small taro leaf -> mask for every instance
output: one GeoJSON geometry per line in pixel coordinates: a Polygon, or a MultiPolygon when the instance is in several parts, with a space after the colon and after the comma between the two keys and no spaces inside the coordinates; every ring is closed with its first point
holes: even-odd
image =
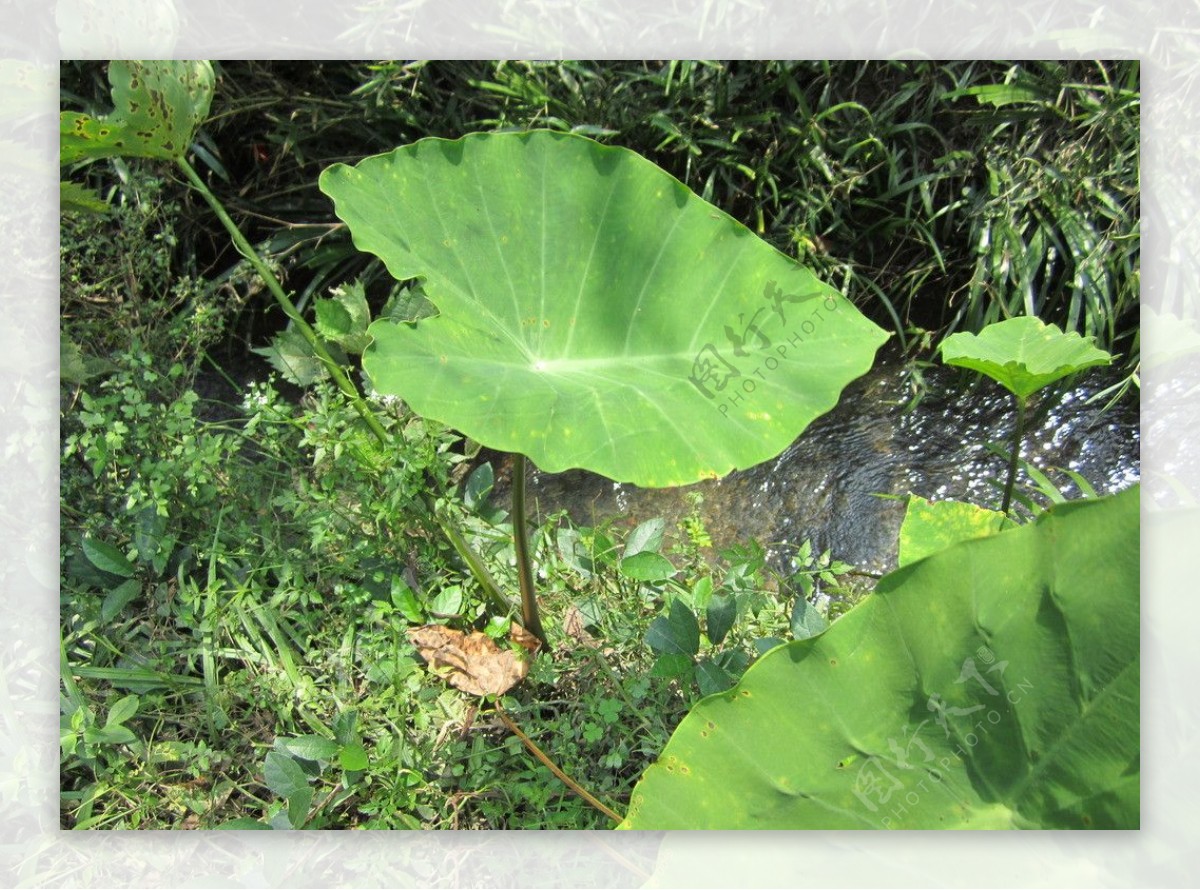
{"type": "Polygon", "coordinates": [[[113,112],[97,118],[77,111],[60,114],[60,163],[67,164],[80,160],[113,157],[144,157],[170,160],[183,157],[189,148],[196,130],[208,113],[214,90],[214,73],[210,62],[202,60],[183,61],[161,60],[133,61],[114,60],[109,63],[108,77],[112,87],[113,112]]]}
{"type": "Polygon", "coordinates": [[[299,737],[283,739],[283,745],[287,752],[299,758],[310,761],[333,761],[339,753],[339,745],[332,740],[317,735],[307,735],[299,737]]]}
{"type": "Polygon", "coordinates": [[[274,793],[280,797],[288,799],[309,790],[308,779],[303,769],[292,757],[278,750],[272,750],[266,755],[264,763],[264,783],[274,793]]]}
{"type": "Polygon", "coordinates": [[[463,602],[463,592],[460,585],[451,585],[440,591],[433,599],[429,607],[430,614],[436,617],[445,618],[456,617],[460,613],[463,602]]]}
{"type": "Polygon", "coordinates": [[[790,625],[793,636],[796,640],[807,639],[823,632],[829,627],[828,621],[804,596],[797,596],[790,619],[790,625]]]}
{"type": "Polygon", "coordinates": [[[706,617],[706,625],[708,640],[714,645],[719,645],[724,639],[735,622],[737,611],[737,603],[735,595],[718,593],[712,596],[707,608],[706,617]]]}
{"type": "Polygon", "coordinates": [[[667,487],[720,476],[774,457],[814,420],[834,407],[844,386],[867,371],[887,335],[830,286],[642,156],[576,135],[544,131],[474,134],[452,141],[431,137],[350,166],[338,164],[323,171],[319,183],[360,249],[379,256],[397,281],[419,277],[439,314],[412,325],[376,320],[363,364],[377,391],[398,395],[423,416],[439,420],[494,449],[525,454],[547,473],[578,467],[645,487],[667,487]]]}
{"type": "Polygon", "coordinates": [[[673,576],[677,572],[669,560],[656,552],[644,551],[622,559],[619,565],[620,572],[624,575],[635,580],[646,582],[655,582],[665,580],[673,576]]]}
{"type": "Polygon", "coordinates": [[[119,726],[134,716],[138,709],[140,702],[139,695],[128,695],[119,700],[110,708],[106,720],[106,727],[119,726]]]}
{"type": "Polygon", "coordinates": [[[1140,687],[1139,648],[1140,533],[1139,492],[1136,486],[1115,496],[1057,504],[1032,523],[957,544],[883,577],[871,595],[820,635],[776,648],[758,660],[730,693],[705,699],[693,708],[634,790],[623,829],[927,829],[1044,828],[1137,829],[1140,821],[1140,687]]]}
{"type": "Polygon", "coordinates": [[[665,529],[665,521],[661,518],[655,518],[639,524],[630,534],[626,540],[623,554],[627,557],[643,552],[660,552],[665,529]]]}
{"type": "Polygon", "coordinates": [[[135,572],[135,568],[120,549],[100,539],[86,538],[82,541],[83,552],[94,567],[104,572],[126,578],[133,576],[135,572]]]}
{"type": "Polygon", "coordinates": [[[899,534],[898,565],[904,566],[961,541],[990,536],[998,532],[1004,527],[1006,520],[1002,513],[963,502],[949,501],[932,502],[913,494],[910,498],[899,534]]]}
{"type": "Polygon", "coordinates": [[[675,653],[660,655],[656,660],[650,672],[650,676],[666,679],[690,680],[693,676],[694,664],[693,659],[687,655],[675,653]]]}
{"type": "Polygon", "coordinates": [[[366,770],[369,765],[369,759],[366,751],[361,743],[352,743],[342,747],[338,754],[338,761],[341,768],[349,772],[353,772],[366,770]]]}
{"type": "Polygon", "coordinates": [[[1022,316],[989,325],[979,334],[958,333],[946,338],[940,346],[943,361],[947,364],[976,370],[995,380],[1017,396],[1023,399],[1056,380],[1090,367],[1109,364],[1112,358],[1109,353],[1098,348],[1075,332],[1065,333],[1055,325],[1046,325],[1036,317],[1022,316]]]}
{"type": "Polygon", "coordinates": [[[678,600],[672,600],[668,616],[659,615],[651,622],[646,634],[646,642],[656,654],[681,654],[690,658],[698,652],[700,637],[699,626],[693,611],[678,600]]]}
{"type": "Polygon", "coordinates": [[[109,205],[95,192],[71,181],[60,181],[60,213],[76,212],[81,213],[103,213],[109,209],[109,205]]]}
{"type": "Polygon", "coordinates": [[[123,611],[126,606],[141,594],[142,587],[141,582],[136,579],[129,579],[118,585],[107,593],[102,603],[101,610],[101,619],[105,622],[110,622],[123,611]]]}
{"type": "Polygon", "coordinates": [[[468,509],[476,512],[486,504],[487,499],[493,488],[494,482],[494,472],[490,463],[486,462],[477,467],[468,477],[464,491],[463,500],[468,509]]]}
{"type": "Polygon", "coordinates": [[[725,668],[714,660],[706,657],[702,659],[696,664],[695,673],[695,679],[702,695],[709,695],[727,690],[735,684],[735,678],[728,673],[725,668]]]}
{"type": "Polygon", "coordinates": [[[555,543],[560,556],[567,565],[584,576],[590,578],[592,574],[591,560],[583,546],[580,534],[575,528],[561,527],[555,532],[555,543]]]}

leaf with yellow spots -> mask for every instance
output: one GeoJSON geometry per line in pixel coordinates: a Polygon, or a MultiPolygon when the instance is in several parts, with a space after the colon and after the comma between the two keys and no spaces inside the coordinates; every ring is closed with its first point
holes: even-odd
{"type": "Polygon", "coordinates": [[[114,109],[109,115],[95,116],[79,112],[63,112],[60,116],[60,163],[67,164],[82,160],[112,157],[141,157],[171,160],[182,157],[189,149],[196,130],[208,114],[214,90],[214,74],[211,64],[205,60],[182,61],[163,60],[133,61],[115,60],[109,63],[108,75],[112,88],[114,109]]]}
{"type": "Polygon", "coordinates": [[[707,697],[695,706],[634,789],[624,829],[1137,828],[1139,824],[1139,496],[1136,488],[1112,497],[1066,503],[1051,508],[1034,523],[959,542],[882,578],[873,594],[818,635],[775,648],[749,669],[734,689],[707,697]]]}

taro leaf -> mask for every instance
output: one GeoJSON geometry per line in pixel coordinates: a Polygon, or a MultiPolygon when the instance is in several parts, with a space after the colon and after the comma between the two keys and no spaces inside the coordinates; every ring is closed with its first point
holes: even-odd
{"type": "Polygon", "coordinates": [[[1139,497],[1136,487],[1113,497],[1056,505],[1033,523],[955,545],[884,577],[872,595],[818,636],[779,647],[762,657],[730,692],[702,700],[688,715],[635,789],[623,828],[644,829],[705,828],[1138,828],[1139,820],[1139,497]]]}
{"type": "Polygon", "coordinates": [[[443,674],[451,685],[473,695],[499,695],[505,693],[527,675],[532,655],[536,652],[539,644],[536,638],[514,623],[509,639],[524,651],[520,653],[513,648],[502,648],[486,634],[475,632],[469,634],[440,625],[430,625],[409,630],[408,634],[421,656],[433,671],[443,674]]]}
{"type": "Polygon", "coordinates": [[[358,742],[353,742],[342,747],[338,753],[338,762],[340,767],[347,772],[357,772],[366,770],[369,765],[369,757],[363,745],[358,742]]]}
{"type": "Polygon", "coordinates": [[[1111,363],[1112,356],[1075,332],[1065,333],[1054,325],[1047,325],[1033,316],[1020,316],[987,326],[979,335],[959,333],[946,338],[940,346],[943,360],[946,364],[970,368],[991,377],[1023,400],[1048,384],[1084,369],[1111,363]]]}
{"type": "Polygon", "coordinates": [[[844,386],[867,370],[886,335],[829,286],[638,154],[570,134],[537,131],[469,135],[457,140],[425,139],[352,166],[333,165],[319,179],[360,249],[378,255],[398,280],[422,277],[424,290],[441,314],[410,325],[377,320],[363,362],[375,388],[495,449],[524,453],[549,473],[579,466],[623,482],[659,488],[720,476],[776,456],[815,418],[833,408],[844,386]]]}
{"type": "Polygon", "coordinates": [[[440,618],[451,618],[459,615],[463,604],[463,591],[459,585],[451,585],[439,591],[429,604],[429,611],[432,616],[440,618]]]}
{"type": "Polygon", "coordinates": [[[208,61],[113,61],[109,64],[108,76],[112,87],[114,110],[110,115],[96,117],[78,112],[63,112],[60,117],[60,162],[66,164],[81,160],[119,156],[169,159],[181,158],[187,151],[197,128],[207,115],[213,94],[214,72],[208,61]]]}
{"type": "Polygon", "coordinates": [[[961,541],[992,535],[1001,530],[1007,522],[1004,514],[965,502],[945,501],[932,502],[912,494],[909,501],[899,535],[898,564],[904,566],[961,541]]]}

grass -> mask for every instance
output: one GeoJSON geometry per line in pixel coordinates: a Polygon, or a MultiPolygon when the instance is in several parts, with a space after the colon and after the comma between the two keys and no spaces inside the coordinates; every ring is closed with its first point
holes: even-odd
{"type": "MultiPolygon", "coordinates": [[[[460,485],[447,504],[507,589],[516,589],[507,515],[480,487],[464,502],[466,461],[454,436],[398,409],[386,421],[402,429],[406,449],[363,472],[360,455],[372,442],[350,405],[328,385],[316,385],[300,405],[286,402],[266,383],[246,390],[242,423],[202,420],[192,390],[172,395],[180,375],[159,374],[145,355],[124,354],[64,418],[63,497],[63,826],[73,828],[208,828],[248,824],[314,828],[603,827],[610,821],[579,799],[528,753],[489,706],[446,686],[423,668],[404,630],[430,620],[480,627],[485,618],[482,597],[413,507],[417,485],[460,485]],[[361,747],[364,762],[358,769],[296,756],[290,747],[311,738],[361,747]],[[303,786],[281,785],[280,759],[303,771],[303,786]],[[130,712],[116,723],[109,716],[116,707],[130,712]],[[303,809],[287,815],[299,791],[303,809]]],[[[770,581],[760,558],[711,554],[698,515],[665,551],[682,568],[684,584],[635,582],[615,569],[625,532],[572,526],[562,514],[544,518],[534,537],[545,607],[558,648],[537,660],[528,681],[503,698],[504,710],[567,774],[620,813],[632,786],[700,691],[690,680],[657,675],[645,631],[670,597],[691,597],[690,586],[702,577],[741,596],[742,620],[723,648],[754,652],[754,638],[786,635],[789,594],[770,581]]]]}
{"type": "MultiPolygon", "coordinates": [[[[517,589],[506,503],[492,492],[504,470],[451,432],[384,399],[376,412],[399,446],[384,452],[337,389],[297,370],[297,355],[267,344],[282,322],[261,300],[261,285],[188,192],[158,166],[95,164],[82,174],[114,203],[106,218],[63,217],[62,602],[62,826],[68,828],[594,828],[610,824],[530,753],[493,707],[448,687],[423,667],[405,631],[432,620],[485,629],[493,612],[424,509],[431,490],[507,591],[517,589]],[[220,405],[203,396],[221,375],[233,397],[220,405]],[[260,347],[291,382],[272,376],[248,347],[260,347]]],[[[945,333],[1028,311],[1093,336],[1136,369],[1138,260],[1137,63],[921,63],[665,62],[224,63],[213,116],[200,135],[197,163],[312,316],[314,302],[359,279],[373,311],[420,312],[420,290],[399,286],[352,247],[314,186],[320,169],[425,136],[540,125],[636,148],[790,255],[812,264],[901,339],[917,367],[945,333]]],[[[555,645],[501,701],[505,714],[568,775],[616,812],[696,697],[735,676],[765,648],[796,633],[796,594],[836,617],[870,589],[849,566],[803,548],[788,578],[770,573],[759,541],[714,554],[700,502],[677,529],[574,524],[563,514],[539,517],[533,540],[547,625],[555,645]],[[621,569],[620,556],[633,547],[659,549],[677,571],[671,579],[640,581],[621,569]],[[704,630],[694,654],[673,655],[657,645],[679,617],[704,630]]],[[[97,101],[105,85],[95,64],[64,66],[64,101],[75,107],[97,101]]]]}

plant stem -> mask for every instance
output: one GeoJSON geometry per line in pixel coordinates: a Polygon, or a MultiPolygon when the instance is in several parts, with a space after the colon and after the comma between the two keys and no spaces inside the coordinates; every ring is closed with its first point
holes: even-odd
{"type": "Polygon", "coordinates": [[[526,748],[558,778],[572,790],[592,806],[618,824],[622,821],[621,817],[573,780],[564,772],[526,735],[520,729],[498,702],[495,706],[495,712],[510,731],[519,738],[526,748]]]}
{"type": "Polygon", "coordinates": [[[1012,447],[1001,509],[1002,514],[1008,515],[1012,497],[1019,460],[1020,446],[1024,433],[1027,406],[1026,399],[1015,395],[1017,410],[1012,447]]]}
{"type": "Polygon", "coordinates": [[[522,621],[525,628],[548,647],[548,642],[540,620],[529,549],[525,502],[526,457],[517,452],[513,457],[511,492],[514,546],[516,554],[522,609],[522,621]]]}
{"type": "MultiPolygon", "coordinates": [[[[189,182],[211,208],[230,236],[236,247],[260,276],[284,312],[311,347],[338,387],[350,400],[354,408],[380,443],[385,446],[390,444],[390,435],[343,369],[332,357],[317,334],[296,307],[273,272],[257,253],[212,191],[184,157],[178,157],[177,163],[189,182]]],[[[493,607],[505,613],[511,609],[511,604],[489,573],[481,559],[453,526],[439,515],[429,493],[422,491],[421,498],[427,511],[467,566],[493,607]]]]}

